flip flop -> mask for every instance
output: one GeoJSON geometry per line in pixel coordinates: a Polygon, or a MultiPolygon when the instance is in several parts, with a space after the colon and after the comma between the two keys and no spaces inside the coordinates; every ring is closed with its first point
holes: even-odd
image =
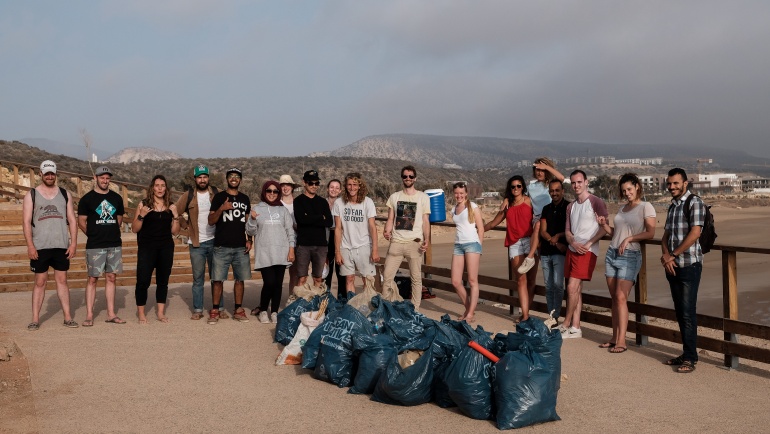
{"type": "Polygon", "coordinates": [[[113,317],[113,318],[105,320],[106,323],[121,324],[125,324],[126,322],[117,316],[113,317]]]}
{"type": "Polygon", "coordinates": [[[619,354],[624,352],[627,351],[627,347],[620,347],[616,346],[612,348],[607,351],[614,354],[619,354]]]}
{"type": "Polygon", "coordinates": [[[597,346],[600,348],[605,349],[609,348],[613,348],[617,345],[614,344],[616,343],[606,342],[599,345],[597,346]]]}
{"type": "Polygon", "coordinates": [[[91,319],[86,319],[80,324],[84,327],[92,327],[94,324],[93,320],[91,319]]]}

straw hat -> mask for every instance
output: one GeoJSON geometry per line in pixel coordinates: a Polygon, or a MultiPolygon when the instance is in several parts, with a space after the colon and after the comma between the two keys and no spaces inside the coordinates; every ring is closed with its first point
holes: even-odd
{"type": "Polygon", "coordinates": [[[293,181],[293,180],[291,176],[287,174],[285,174],[280,176],[279,180],[279,184],[289,184],[295,187],[298,185],[293,181]]]}

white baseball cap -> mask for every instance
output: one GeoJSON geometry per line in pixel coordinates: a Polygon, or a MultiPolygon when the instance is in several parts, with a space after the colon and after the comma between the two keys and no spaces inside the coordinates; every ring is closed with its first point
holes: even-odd
{"type": "Polygon", "coordinates": [[[56,164],[54,162],[50,160],[46,160],[41,163],[40,168],[42,174],[44,175],[48,173],[52,173],[56,174],[57,170],[56,164]]]}

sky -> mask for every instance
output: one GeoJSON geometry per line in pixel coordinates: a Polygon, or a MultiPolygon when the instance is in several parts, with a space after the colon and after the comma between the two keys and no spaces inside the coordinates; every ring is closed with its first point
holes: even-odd
{"type": "Polygon", "coordinates": [[[617,1],[353,0],[349,1],[131,0],[54,0],[22,1],[0,0],[0,139],[42,138],[80,145],[80,130],[87,129],[95,148],[117,151],[125,147],[150,146],[179,153],[186,157],[293,156],[336,149],[369,135],[407,133],[631,144],[682,144],[727,147],[770,158],[770,1],[617,1]]]}

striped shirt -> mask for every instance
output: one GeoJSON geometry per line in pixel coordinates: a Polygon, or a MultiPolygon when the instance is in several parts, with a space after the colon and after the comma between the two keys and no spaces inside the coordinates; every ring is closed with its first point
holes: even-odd
{"type": "MultiPolygon", "coordinates": [[[[684,205],[687,199],[692,193],[688,191],[677,200],[673,199],[668,210],[665,226],[665,230],[669,232],[668,244],[667,245],[669,252],[673,252],[684,240],[690,231],[690,226],[687,219],[684,214],[684,205]]],[[[675,262],[678,267],[685,267],[703,261],[702,249],[697,239],[687,250],[675,258],[675,262]]],[[[704,226],[705,206],[700,197],[694,196],[690,202],[690,221],[693,226],[704,226]]]]}

